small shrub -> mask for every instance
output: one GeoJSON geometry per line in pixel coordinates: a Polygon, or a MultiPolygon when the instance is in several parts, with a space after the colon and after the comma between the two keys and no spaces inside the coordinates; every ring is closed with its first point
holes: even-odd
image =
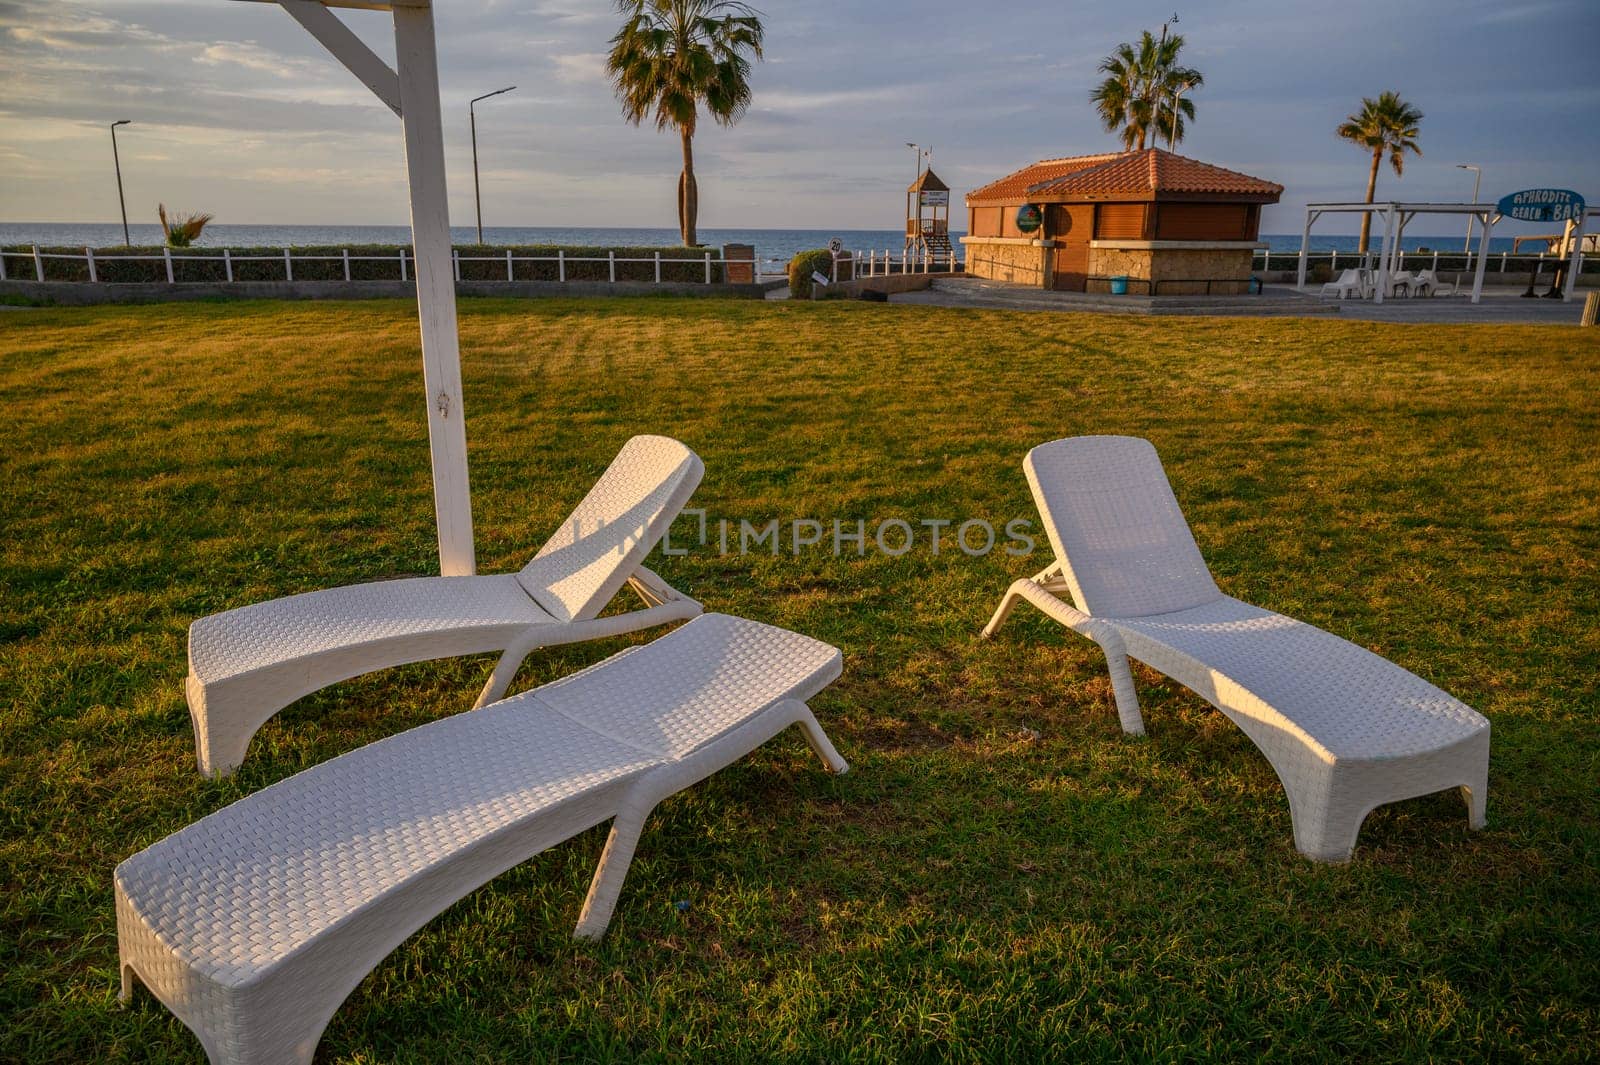
{"type": "Polygon", "coordinates": [[[816,249],[799,253],[791,259],[788,268],[790,298],[804,300],[812,298],[812,272],[819,272],[830,277],[833,260],[832,253],[827,249],[816,249]]]}

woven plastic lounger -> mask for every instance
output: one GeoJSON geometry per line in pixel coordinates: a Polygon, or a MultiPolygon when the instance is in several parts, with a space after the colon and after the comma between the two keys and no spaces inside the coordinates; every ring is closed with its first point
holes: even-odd
{"type": "Polygon", "coordinates": [[[123,1000],[128,1000],[134,974],[198,1036],[212,1063],[309,1063],[324,1027],[345,997],[376,964],[431,918],[492,877],[609,818],[613,824],[575,933],[598,938],[609,922],[645,819],[655,804],[744,756],[793,723],[801,726],[811,746],[834,773],[848,770],[804,702],[840,675],[839,650],[793,632],[713,613],[579,673],[476,711],[432,722],[323,763],[236,802],[122,862],[114,873],[123,1000]]]}
{"type": "Polygon", "coordinates": [[[1024,468],[1057,560],[1042,573],[1013,583],[982,635],[992,636],[1020,600],[1097,643],[1106,653],[1122,729],[1136,736],[1144,731],[1128,659],[1133,657],[1199,693],[1236,723],[1266,756],[1287,792],[1297,849],[1312,860],[1348,861],[1364,818],[1378,805],[1460,786],[1474,830],[1484,826],[1490,732],[1488,720],[1448,694],[1376,654],[1307,624],[1222,595],[1205,565],[1152,444],[1139,438],[1084,437],[1046,443],[1028,453],[1024,468]],[[1077,608],[1060,598],[1069,593],[1077,608]]]}
{"type": "Polygon", "coordinates": [[[699,485],[704,468],[698,456],[680,442],[656,435],[630,438],[578,507],[523,570],[515,574],[400,579],[317,591],[235,609],[196,620],[189,629],[189,673],[185,684],[201,773],[226,776],[238,767],[254,734],[267,720],[296,700],[330,684],[384,668],[445,657],[501,651],[501,656],[475,705],[481,707],[502,697],[525,657],[535,649],[617,635],[698,615],[702,608],[641,564],[699,485]],[[603,618],[597,617],[626,581],[643,601],[645,608],[603,618]]]}

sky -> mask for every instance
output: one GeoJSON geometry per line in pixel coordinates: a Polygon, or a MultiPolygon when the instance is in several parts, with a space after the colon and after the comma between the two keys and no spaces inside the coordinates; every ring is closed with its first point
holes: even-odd
{"type": "MultiPolygon", "coordinates": [[[[114,221],[118,216],[108,123],[131,118],[118,135],[131,220],[154,222],[156,204],[215,213],[218,223],[402,225],[408,218],[400,122],[275,4],[194,0],[0,0],[0,221],[114,221]]],[[[933,166],[956,196],[1037,159],[1116,149],[1087,100],[1102,56],[1174,14],[1173,2],[1046,0],[756,0],[766,22],[766,57],[753,72],[754,105],[735,128],[703,125],[695,143],[703,227],[898,229],[914,161],[907,140],[933,146],[933,166]]],[[[1391,88],[1422,110],[1421,157],[1409,157],[1401,180],[1384,166],[1378,198],[1461,201],[1472,195],[1472,175],[1456,163],[1481,165],[1485,201],[1524,187],[1569,187],[1600,204],[1600,0],[1177,0],[1186,61],[1206,76],[1182,153],[1285,185],[1282,204],[1266,209],[1263,232],[1299,232],[1305,202],[1362,198],[1369,157],[1332,133],[1363,98],[1391,88]]],[[[608,40],[620,22],[612,0],[435,0],[452,223],[470,226],[474,209],[467,99],[513,83],[517,91],[478,104],[484,220],[487,226],[674,226],[678,137],[625,123],[603,69],[608,40]]],[[[343,11],[340,16],[384,58],[393,57],[392,26],[384,13],[343,11]]],[[[1354,232],[1354,217],[1319,222],[1318,232],[1354,232]]]]}

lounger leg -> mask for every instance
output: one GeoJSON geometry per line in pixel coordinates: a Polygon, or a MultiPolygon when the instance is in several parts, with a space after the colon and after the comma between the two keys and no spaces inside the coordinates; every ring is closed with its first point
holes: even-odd
{"type": "Polygon", "coordinates": [[[501,656],[472,708],[478,709],[503,698],[522,663],[529,652],[518,647],[513,647],[504,652],[501,656]]]}
{"type": "Polygon", "coordinates": [[[119,1004],[125,1005],[132,1001],[134,987],[134,974],[131,966],[124,963],[119,963],[120,975],[120,988],[118,996],[119,1004]]]}
{"type": "Polygon", "coordinates": [[[801,705],[796,713],[796,722],[800,725],[809,744],[813,750],[823,761],[834,774],[842,775],[848,772],[849,765],[839,754],[808,707],[801,705]]]}
{"type": "Polygon", "coordinates": [[[1294,840],[1297,851],[1306,858],[1323,863],[1345,863],[1351,860],[1363,822],[1376,804],[1369,799],[1355,797],[1363,792],[1360,783],[1340,776],[1331,766],[1297,777],[1282,771],[1274,764],[1289,801],[1294,840]]]}
{"type": "Polygon", "coordinates": [[[1460,790],[1468,808],[1469,820],[1469,829],[1480,830],[1486,826],[1486,806],[1488,786],[1487,775],[1487,767],[1474,783],[1460,786],[1460,790]]]}
{"type": "Polygon", "coordinates": [[[614,820],[575,931],[575,939],[599,939],[608,927],[647,817],[652,807],[639,808],[629,807],[622,810],[614,820]]]}
{"type": "Polygon", "coordinates": [[[987,639],[994,635],[1009,617],[1020,598],[1017,582],[1007,590],[991,619],[981,633],[981,638],[987,639]]]}
{"type": "Polygon", "coordinates": [[[1127,654],[1120,646],[1109,646],[1110,641],[1100,643],[1105,652],[1116,705],[1121,726],[1125,734],[1135,736],[1144,736],[1145,730],[1127,654]]]}

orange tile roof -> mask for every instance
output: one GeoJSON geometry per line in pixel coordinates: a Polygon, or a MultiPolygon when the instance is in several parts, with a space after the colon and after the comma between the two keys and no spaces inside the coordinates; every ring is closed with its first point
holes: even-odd
{"type": "Polygon", "coordinates": [[[969,204],[1002,201],[1014,202],[1030,195],[1056,200],[1123,195],[1144,199],[1160,193],[1206,194],[1211,193],[1276,198],[1284,191],[1281,185],[1155,148],[1140,151],[1042,161],[973,192],[966,198],[969,204]]]}
{"type": "Polygon", "coordinates": [[[1041,160],[967,194],[966,199],[969,204],[1000,201],[1015,202],[1023,198],[1031,186],[1076,172],[1116,158],[1119,152],[1041,160]]]}

